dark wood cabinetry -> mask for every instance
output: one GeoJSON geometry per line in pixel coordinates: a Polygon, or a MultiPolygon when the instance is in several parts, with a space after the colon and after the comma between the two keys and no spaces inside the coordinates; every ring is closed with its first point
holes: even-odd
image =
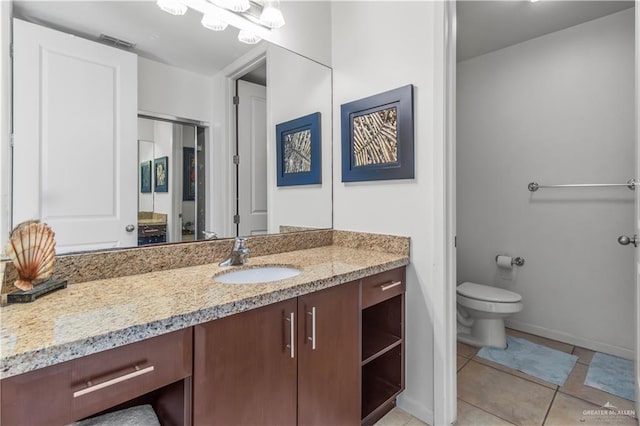
{"type": "Polygon", "coordinates": [[[153,404],[157,411],[164,412],[182,424],[189,421],[189,411],[178,397],[178,406],[168,392],[156,392],[161,388],[177,383],[171,389],[181,393],[188,392],[188,378],[191,374],[192,330],[189,328],[62,363],[2,380],[1,385],[2,407],[0,421],[1,425],[63,425],[96,414],[125,402],[155,391],[158,399],[147,398],[144,402],[153,404]],[[164,406],[164,402],[170,402],[170,406],[164,406]]]}
{"type": "Polygon", "coordinates": [[[359,378],[359,292],[358,281],[324,290],[201,325],[195,326],[194,401],[194,424],[255,425],[354,425],[359,423],[359,378]]]}
{"type": "Polygon", "coordinates": [[[359,319],[359,290],[358,281],[298,297],[298,348],[299,353],[298,366],[298,425],[355,425],[359,423],[360,380],[359,319]]]}
{"type": "Polygon", "coordinates": [[[293,336],[295,350],[295,326],[292,337],[290,320],[297,317],[297,303],[296,298],[224,318],[194,327],[194,370],[193,415],[194,425],[296,425],[297,353],[291,351],[290,345],[293,336]]]}
{"type": "Polygon", "coordinates": [[[163,425],[338,425],[372,425],[395,405],[395,398],[404,388],[404,316],[405,268],[401,268],[379,274],[138,342],[8,378],[2,380],[0,423],[4,425],[63,425],[90,416],[138,404],[151,404],[163,425]]]}
{"type": "Polygon", "coordinates": [[[395,399],[405,386],[404,377],[404,311],[405,269],[400,268],[362,279],[362,354],[361,358],[362,372],[362,399],[361,408],[362,424],[372,425],[395,405],[395,399]]]}
{"type": "Polygon", "coordinates": [[[166,243],[167,239],[167,224],[138,224],[138,246],[148,245],[149,244],[166,243]]]}

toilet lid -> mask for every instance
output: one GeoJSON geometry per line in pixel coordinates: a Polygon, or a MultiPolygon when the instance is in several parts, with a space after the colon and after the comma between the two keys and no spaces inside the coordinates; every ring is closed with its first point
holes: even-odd
{"type": "Polygon", "coordinates": [[[492,302],[496,302],[511,303],[520,302],[522,299],[521,295],[510,291],[495,287],[468,282],[465,282],[457,287],[457,293],[463,296],[474,299],[492,302]]]}

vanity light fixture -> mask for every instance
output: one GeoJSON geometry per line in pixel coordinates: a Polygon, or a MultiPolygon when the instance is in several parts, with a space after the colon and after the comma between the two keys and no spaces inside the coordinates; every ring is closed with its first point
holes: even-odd
{"type": "Polygon", "coordinates": [[[212,13],[205,13],[202,18],[201,23],[204,27],[214,31],[223,31],[228,27],[228,23],[224,21],[214,14],[212,13]]]}
{"type": "Polygon", "coordinates": [[[157,4],[159,8],[166,12],[177,16],[184,15],[188,8],[182,1],[178,0],[157,0],[157,4]]]}
{"type": "Polygon", "coordinates": [[[257,35],[248,30],[242,29],[239,32],[238,36],[238,40],[246,44],[255,44],[261,41],[263,39],[257,35]]]}
{"type": "Polygon", "coordinates": [[[249,0],[227,0],[226,2],[228,6],[227,7],[231,10],[235,12],[244,12],[250,9],[251,5],[249,0]]]}
{"type": "Polygon", "coordinates": [[[264,4],[262,12],[260,16],[260,22],[272,29],[281,28],[285,23],[284,18],[279,6],[279,0],[266,0],[264,4]]]}
{"type": "MultiPolygon", "coordinates": [[[[216,31],[222,31],[229,25],[239,29],[238,40],[243,43],[250,44],[255,44],[268,37],[272,29],[281,27],[285,22],[279,7],[279,0],[162,0],[158,0],[158,5],[162,7],[168,3],[174,5],[178,3],[186,8],[190,8],[203,14],[201,22],[204,27],[216,31]],[[244,2],[244,8],[248,3],[249,7],[245,12],[236,12],[231,10],[235,3],[244,2]]],[[[241,6],[235,6],[238,10],[241,6]]]]}

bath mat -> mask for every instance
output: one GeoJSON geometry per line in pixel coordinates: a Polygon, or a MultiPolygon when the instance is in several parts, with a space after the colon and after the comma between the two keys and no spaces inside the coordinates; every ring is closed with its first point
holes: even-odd
{"type": "Polygon", "coordinates": [[[571,372],[577,361],[577,356],[536,344],[524,339],[507,336],[507,349],[503,349],[484,347],[477,353],[477,356],[517,370],[545,381],[551,383],[562,386],[571,372]]]}
{"type": "Polygon", "coordinates": [[[628,400],[634,401],[634,361],[598,352],[594,354],[585,379],[585,385],[604,391],[628,400]]]}

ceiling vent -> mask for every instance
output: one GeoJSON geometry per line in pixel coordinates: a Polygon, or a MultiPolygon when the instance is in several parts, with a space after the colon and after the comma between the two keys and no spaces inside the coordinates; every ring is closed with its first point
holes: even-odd
{"type": "Polygon", "coordinates": [[[135,47],[135,43],[133,43],[113,37],[105,34],[101,34],[98,40],[103,43],[108,45],[127,50],[129,50],[135,47]]]}

